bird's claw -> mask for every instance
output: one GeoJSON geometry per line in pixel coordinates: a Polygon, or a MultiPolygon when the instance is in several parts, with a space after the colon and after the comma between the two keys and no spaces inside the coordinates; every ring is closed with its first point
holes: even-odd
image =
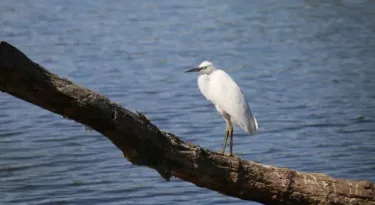
{"type": "Polygon", "coordinates": [[[230,153],[222,153],[223,155],[229,157],[227,156],[233,157],[234,155],[230,153]]]}

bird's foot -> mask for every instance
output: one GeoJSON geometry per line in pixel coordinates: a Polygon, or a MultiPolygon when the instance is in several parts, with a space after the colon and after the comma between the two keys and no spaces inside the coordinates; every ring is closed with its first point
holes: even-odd
{"type": "Polygon", "coordinates": [[[231,153],[221,153],[225,156],[229,156],[232,157],[235,156],[231,153]]]}

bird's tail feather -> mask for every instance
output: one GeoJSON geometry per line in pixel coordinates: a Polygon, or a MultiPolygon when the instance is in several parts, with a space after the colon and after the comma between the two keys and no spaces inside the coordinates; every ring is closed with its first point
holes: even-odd
{"type": "Polygon", "coordinates": [[[258,131],[258,124],[256,119],[252,114],[251,116],[248,120],[248,122],[245,128],[244,129],[250,134],[252,134],[258,131]]]}

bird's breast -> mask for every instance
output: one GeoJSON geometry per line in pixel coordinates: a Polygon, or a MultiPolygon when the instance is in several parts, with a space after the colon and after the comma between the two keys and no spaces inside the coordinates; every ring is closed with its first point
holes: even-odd
{"type": "Polygon", "coordinates": [[[212,102],[209,96],[210,92],[210,79],[208,75],[206,74],[202,74],[198,76],[198,86],[200,91],[204,97],[208,100],[212,102]]]}

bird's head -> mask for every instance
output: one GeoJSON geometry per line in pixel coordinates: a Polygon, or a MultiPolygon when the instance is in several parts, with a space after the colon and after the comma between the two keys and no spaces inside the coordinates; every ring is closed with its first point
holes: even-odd
{"type": "Polygon", "coordinates": [[[185,73],[188,72],[200,72],[202,74],[208,74],[212,73],[215,69],[214,65],[212,65],[214,64],[208,61],[203,61],[198,67],[185,71],[185,73]]]}

